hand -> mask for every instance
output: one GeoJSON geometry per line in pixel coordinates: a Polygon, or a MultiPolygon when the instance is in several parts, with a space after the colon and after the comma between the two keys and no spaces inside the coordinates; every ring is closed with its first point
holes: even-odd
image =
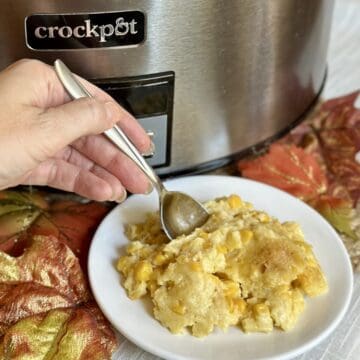
{"type": "Polygon", "coordinates": [[[81,79],[85,87],[94,95],[95,99],[83,99],[71,101],[57,77],[54,68],[36,60],[22,60],[15,63],[0,73],[0,190],[21,184],[46,185],[63,190],[75,192],[81,195],[98,201],[111,200],[123,201],[126,196],[126,189],[134,193],[145,193],[151,191],[151,186],[144,174],[122,153],[108,140],[100,134],[115,124],[119,125],[136,146],[141,153],[151,152],[152,143],[146,133],[133,117],[122,108],[107,94],[85,80],[81,79]]]}

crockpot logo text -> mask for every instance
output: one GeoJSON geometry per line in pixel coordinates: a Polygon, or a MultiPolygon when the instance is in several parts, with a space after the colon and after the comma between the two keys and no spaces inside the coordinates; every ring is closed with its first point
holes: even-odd
{"type": "Polygon", "coordinates": [[[92,13],[88,14],[83,13],[75,14],[35,14],[28,16],[25,20],[25,31],[26,43],[29,48],[36,50],[64,50],[71,49],[104,48],[137,45],[145,41],[145,15],[140,11],[119,11],[115,12],[92,13]]]}
{"type": "Polygon", "coordinates": [[[37,27],[34,32],[35,37],[39,39],[53,38],[59,37],[64,39],[68,39],[72,37],[79,39],[84,38],[99,38],[99,42],[103,43],[106,42],[109,37],[116,36],[125,36],[129,34],[134,35],[138,33],[137,27],[138,23],[134,18],[130,22],[125,20],[123,17],[118,17],[114,25],[110,24],[101,25],[93,24],[90,19],[84,21],[83,25],[79,25],[73,28],[69,26],[52,26],[48,27],[42,26],[37,27]]]}

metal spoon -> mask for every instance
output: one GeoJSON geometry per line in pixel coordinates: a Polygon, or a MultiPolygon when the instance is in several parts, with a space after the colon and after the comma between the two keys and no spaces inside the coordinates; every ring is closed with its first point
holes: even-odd
{"type": "MultiPolygon", "coordinates": [[[[187,194],[180,192],[166,190],[160,179],[151,167],[147,163],[135,147],[119,127],[115,125],[114,127],[104,132],[104,135],[108,138],[126,155],[139,167],[152,183],[157,191],[159,196],[160,216],[161,224],[164,231],[169,238],[173,239],[181,235],[186,235],[192,232],[196,228],[201,226],[208,220],[209,215],[205,208],[198,202],[187,194]]],[[[75,99],[92,96],[74,76],[64,63],[58,59],[54,64],[56,73],[64,87],[72,98],[75,99]]]]}

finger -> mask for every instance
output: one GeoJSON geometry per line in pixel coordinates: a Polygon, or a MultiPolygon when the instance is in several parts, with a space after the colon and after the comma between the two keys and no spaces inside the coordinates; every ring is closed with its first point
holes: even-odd
{"type": "Polygon", "coordinates": [[[63,150],[59,153],[55,155],[55,158],[61,159],[82,169],[89,171],[105,181],[111,186],[112,190],[112,196],[110,200],[115,200],[122,199],[124,195],[124,187],[121,183],[118,178],[100,166],[99,166],[91,160],[72,147],[68,146],[63,150]]]}
{"type": "Polygon", "coordinates": [[[122,115],[118,120],[117,124],[126,134],[138,150],[142,153],[153,152],[153,145],[149,137],[144,129],[136,119],[116,102],[112,97],[96,86],[84,79],[76,75],[75,76],[94,97],[103,101],[112,101],[119,107],[119,111],[121,111],[122,115]]]}
{"type": "MultiPolygon", "coordinates": [[[[32,95],[31,105],[44,109],[58,107],[71,100],[59,79],[53,67],[37,60],[31,60],[25,59],[15,63],[11,67],[7,68],[7,72],[10,70],[17,74],[10,79],[13,82],[19,82],[19,88],[25,81],[28,87],[31,87],[31,97],[32,95]],[[34,82],[33,78],[40,79],[34,82]]],[[[93,96],[101,103],[113,103],[117,119],[114,119],[130,138],[138,149],[143,153],[151,151],[151,141],[144,130],[134,117],[119,105],[112,97],[102,90],[79,76],[75,75],[76,77],[93,96]]],[[[29,101],[26,97],[23,102],[29,101]]]]}
{"type": "MultiPolygon", "coordinates": [[[[139,151],[143,153],[152,151],[152,143],[146,132],[135,118],[123,108],[109,95],[104,91],[88,81],[75,74],[73,75],[80,81],[93,97],[103,102],[112,102],[116,105],[119,118],[118,119],[118,124],[132,141],[139,151]]],[[[50,106],[57,106],[63,103],[57,103],[56,99],[66,99],[67,96],[63,86],[57,76],[53,67],[46,65],[49,68],[48,83],[47,89],[50,89],[50,106]]]]}
{"type": "Polygon", "coordinates": [[[116,101],[102,90],[97,87],[84,79],[78,76],[76,76],[83,84],[88,91],[96,98],[102,99],[105,101],[114,101],[121,109],[123,116],[119,118],[117,124],[126,134],[138,150],[142,153],[153,152],[153,145],[149,137],[144,129],[136,119],[116,102],[116,101]]]}
{"type": "MultiPolygon", "coordinates": [[[[119,115],[121,113],[118,120],[118,124],[123,130],[131,140],[140,152],[147,152],[152,150],[151,148],[152,146],[151,141],[146,132],[135,118],[122,107],[109,95],[104,91],[88,81],[79,76],[75,74],[74,75],[76,78],[88,91],[93,97],[104,102],[114,102],[118,108],[119,115]]],[[[56,75],[57,84],[60,82],[56,75]]],[[[58,90],[54,86],[54,91],[58,90]]],[[[64,87],[60,84],[62,89],[64,87]]]]}
{"type": "MultiPolygon", "coordinates": [[[[76,193],[87,198],[98,201],[102,201],[109,200],[113,196],[111,187],[108,183],[91,172],[80,168],[63,160],[57,159],[49,159],[41,164],[34,170],[28,176],[24,181],[24,184],[39,185],[47,185],[59,189],[76,193]]],[[[126,194],[125,189],[123,194],[126,194]]]]}
{"type": "MultiPolygon", "coordinates": [[[[54,67],[34,59],[22,59],[12,64],[1,73],[6,74],[10,74],[14,75],[7,78],[13,83],[18,83],[20,87],[25,83],[30,90],[33,96],[31,105],[42,108],[55,107],[71,100],[67,92],[56,74],[54,67]]],[[[91,88],[92,94],[96,96],[99,100],[104,102],[109,101],[114,101],[107,93],[96,87],[85,80],[81,79],[85,86],[91,88]]],[[[18,94],[18,97],[25,96],[24,100],[28,100],[28,94],[26,92],[18,94]]]]}
{"type": "Polygon", "coordinates": [[[122,152],[103,136],[89,136],[76,140],[72,145],[74,148],[118,178],[125,187],[132,193],[147,193],[151,190],[151,186],[147,178],[137,166],[125,155],[122,152]]]}
{"type": "Polygon", "coordinates": [[[38,161],[42,161],[52,156],[70,143],[82,136],[90,134],[98,134],[112,127],[117,119],[122,116],[120,111],[112,102],[104,103],[94,99],[84,98],[53,108],[35,114],[31,117],[32,121],[29,125],[31,128],[27,128],[26,132],[32,134],[31,139],[24,134],[24,138],[34,144],[33,138],[37,139],[34,150],[32,149],[39,157],[38,161]]]}

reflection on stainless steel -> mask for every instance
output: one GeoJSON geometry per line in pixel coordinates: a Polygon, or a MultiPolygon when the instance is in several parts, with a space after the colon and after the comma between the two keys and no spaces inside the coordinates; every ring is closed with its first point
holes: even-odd
{"type": "Polygon", "coordinates": [[[81,0],[77,1],[33,0],[3,0],[0,18],[0,69],[17,59],[24,57],[36,57],[51,63],[57,58],[63,59],[74,72],[91,79],[142,75],[171,71],[175,72],[174,116],[172,126],[171,159],[170,166],[159,168],[158,173],[165,174],[184,169],[236,153],[277,133],[299,117],[309,106],[319,91],[325,75],[326,56],[333,4],[333,0],[279,0],[273,1],[257,0],[208,0],[186,1],[182,6],[178,0],[155,1],[143,0],[81,0]],[[38,52],[27,49],[24,40],[24,18],[31,13],[67,13],[96,11],[131,10],[142,10],[147,16],[146,40],[144,44],[131,48],[38,52]]]}

